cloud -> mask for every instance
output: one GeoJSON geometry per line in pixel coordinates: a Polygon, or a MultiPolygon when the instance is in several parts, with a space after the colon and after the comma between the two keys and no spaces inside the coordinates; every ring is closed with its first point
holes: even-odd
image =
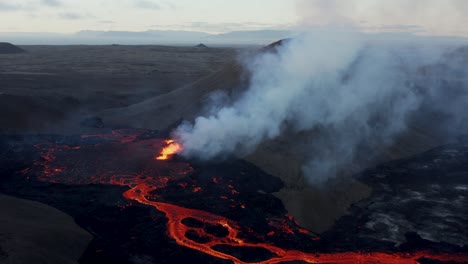
{"type": "Polygon", "coordinates": [[[24,6],[16,4],[6,3],[4,3],[0,2],[0,12],[3,12],[16,11],[24,9],[24,6]]]}
{"type": "Polygon", "coordinates": [[[163,3],[168,7],[173,10],[176,10],[177,9],[177,5],[173,3],[168,1],[164,1],[163,3]]]}
{"type": "Polygon", "coordinates": [[[63,12],[58,14],[58,18],[66,20],[77,20],[93,18],[94,17],[88,14],[82,14],[74,12],[63,12]]]}
{"type": "Polygon", "coordinates": [[[291,30],[293,25],[291,24],[274,24],[270,23],[248,22],[239,22],[217,23],[213,23],[201,21],[193,21],[188,23],[174,24],[161,25],[155,24],[150,26],[159,29],[165,29],[188,30],[201,31],[205,32],[216,33],[225,33],[234,31],[265,30],[271,29],[272,30],[291,30]]]}
{"type": "Polygon", "coordinates": [[[377,27],[379,26],[372,27],[372,26],[367,28],[369,29],[381,32],[401,32],[418,33],[427,31],[422,27],[417,25],[384,25],[384,26],[377,27]]]}
{"type": "Polygon", "coordinates": [[[59,0],[42,0],[40,1],[42,5],[50,7],[58,7],[63,6],[63,3],[59,0]]]}
{"type": "Polygon", "coordinates": [[[102,20],[98,22],[101,24],[115,24],[115,21],[109,20],[102,20]]]}
{"type": "Polygon", "coordinates": [[[150,9],[157,10],[161,9],[161,5],[155,1],[147,0],[138,0],[136,1],[135,1],[134,5],[139,8],[146,9],[150,9]]]}
{"type": "Polygon", "coordinates": [[[468,18],[465,16],[468,11],[468,1],[464,0],[396,0],[389,1],[385,0],[299,0],[297,3],[297,10],[302,19],[301,24],[305,26],[325,26],[323,25],[357,27],[365,30],[370,28],[377,29],[380,27],[399,25],[398,31],[403,26],[417,26],[423,29],[418,32],[426,32],[435,35],[446,35],[455,34],[455,32],[463,31],[465,36],[468,36],[468,28],[464,25],[468,24],[468,18]]]}
{"type": "Polygon", "coordinates": [[[15,1],[17,2],[13,1],[8,1],[0,2],[0,12],[8,12],[23,11],[27,11],[36,10],[41,7],[58,7],[63,6],[63,3],[59,0],[39,0],[37,1],[15,1]]]}

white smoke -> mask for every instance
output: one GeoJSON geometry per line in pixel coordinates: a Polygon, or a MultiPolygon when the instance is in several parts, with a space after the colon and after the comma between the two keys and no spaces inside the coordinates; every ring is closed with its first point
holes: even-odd
{"type": "Polygon", "coordinates": [[[297,0],[297,11],[301,18],[301,24],[308,26],[320,26],[331,25],[343,27],[353,27],[368,32],[380,32],[384,31],[401,32],[415,32],[426,35],[443,35],[448,36],[459,35],[468,36],[468,18],[466,14],[468,11],[468,1],[464,0],[355,0],[297,0]]]}
{"type": "MultiPolygon", "coordinates": [[[[340,76],[340,72],[344,72],[356,56],[360,46],[360,42],[347,36],[329,35],[320,39],[305,37],[292,40],[289,44],[279,48],[278,54],[267,53],[256,58],[247,65],[252,73],[250,87],[240,99],[231,106],[225,107],[209,117],[198,117],[193,125],[189,124],[184,124],[177,129],[176,135],[184,146],[184,155],[202,157],[209,159],[223,153],[229,153],[237,150],[246,151],[251,151],[264,140],[274,138],[280,135],[282,127],[286,121],[293,121],[297,124],[309,128],[324,118],[324,111],[328,111],[320,106],[329,102],[321,101],[324,95],[317,95],[323,93],[333,93],[327,88],[336,86],[340,76]],[[310,100],[302,109],[298,106],[305,97],[310,100]],[[307,118],[307,126],[299,120],[307,118]],[[315,110],[309,109],[311,105],[315,105],[315,110]]],[[[336,116],[328,118],[339,118],[336,116]]]]}
{"type": "MultiPolygon", "coordinates": [[[[442,72],[432,80],[416,80],[423,66],[447,61],[443,55],[446,49],[432,44],[395,42],[356,32],[330,30],[304,34],[288,41],[270,52],[264,52],[244,62],[251,75],[249,88],[234,103],[217,108],[208,115],[197,117],[193,123],[184,123],[175,130],[174,135],[184,146],[183,156],[210,159],[228,154],[247,154],[253,152],[265,140],[277,138],[286,131],[292,132],[314,131],[312,142],[304,142],[308,162],[303,165],[303,172],[311,182],[322,181],[337,174],[352,164],[356,159],[356,155],[369,155],[369,160],[381,150],[393,143],[394,139],[407,129],[408,120],[421,110],[442,110],[455,118],[460,125],[467,116],[462,110],[468,103],[468,92],[464,90],[442,97],[448,87],[439,84],[442,78],[454,78],[442,72]],[[450,101],[452,106],[443,108],[450,101]]],[[[467,132],[465,126],[461,132],[467,132]]]]}

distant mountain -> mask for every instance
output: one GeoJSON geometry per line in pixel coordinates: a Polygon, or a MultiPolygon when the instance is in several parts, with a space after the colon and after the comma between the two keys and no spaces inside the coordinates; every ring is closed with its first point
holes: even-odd
{"type": "Polygon", "coordinates": [[[216,42],[216,41],[230,43],[239,43],[248,44],[252,43],[261,44],[267,44],[277,40],[291,37],[297,34],[293,31],[287,30],[252,30],[250,31],[234,31],[226,33],[214,35],[210,36],[209,40],[216,42]]]}
{"type": "Polygon", "coordinates": [[[225,40],[233,40],[248,42],[265,42],[270,43],[277,40],[291,37],[295,35],[294,31],[284,30],[257,30],[255,31],[234,31],[222,34],[212,36],[212,39],[225,40]]]}
{"type": "Polygon", "coordinates": [[[82,37],[90,37],[113,38],[159,38],[168,40],[177,39],[190,39],[203,38],[211,35],[205,32],[189,31],[175,31],[151,30],[138,32],[126,31],[100,31],[84,30],[74,34],[75,36],[82,37]]]}
{"type": "Polygon", "coordinates": [[[174,31],[152,30],[138,32],[120,31],[96,31],[84,30],[86,31],[81,31],[75,34],[74,36],[90,38],[102,38],[127,39],[131,38],[136,39],[153,39],[154,41],[173,42],[179,41],[186,42],[190,42],[198,40],[209,43],[257,44],[269,43],[274,40],[292,36],[292,31],[278,30],[266,30],[244,31],[236,31],[220,34],[211,34],[203,32],[191,31],[174,31]]]}
{"type": "MultiPolygon", "coordinates": [[[[73,45],[77,44],[98,45],[108,45],[112,44],[131,45],[182,45],[193,46],[199,43],[203,43],[209,46],[218,45],[266,45],[280,39],[293,38],[302,33],[291,30],[264,30],[242,31],[235,31],[219,34],[212,34],[204,32],[194,31],[172,30],[123,31],[106,31],[85,30],[71,34],[49,33],[8,32],[4,33],[0,32],[0,38],[1,40],[19,44],[32,45],[36,44],[45,45],[73,45]]],[[[468,43],[468,38],[464,37],[430,36],[417,35],[410,33],[403,33],[384,33],[364,34],[366,39],[377,41],[390,41],[437,42],[441,44],[468,43]]]]}
{"type": "Polygon", "coordinates": [[[0,54],[10,54],[19,53],[23,53],[26,51],[10,43],[2,42],[0,42],[0,54]]]}
{"type": "Polygon", "coordinates": [[[42,33],[29,33],[25,32],[21,33],[10,32],[6,33],[0,33],[0,38],[4,40],[21,44],[56,44],[60,45],[69,44],[124,44],[134,45],[143,44],[190,45],[195,45],[198,43],[203,43],[209,45],[221,45],[258,44],[263,45],[273,41],[291,36],[291,31],[275,30],[237,31],[220,34],[212,34],[204,32],[195,31],[161,30],[133,31],[106,31],[85,30],[70,34],[42,33]]]}
{"type": "Polygon", "coordinates": [[[205,44],[201,43],[193,47],[198,48],[204,49],[208,48],[205,44]]]}

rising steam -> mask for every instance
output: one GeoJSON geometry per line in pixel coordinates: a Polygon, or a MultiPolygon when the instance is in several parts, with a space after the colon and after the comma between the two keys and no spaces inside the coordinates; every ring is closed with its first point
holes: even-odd
{"type": "MultiPolygon", "coordinates": [[[[444,98],[444,102],[439,101],[435,95],[441,93],[440,89],[448,89],[427,80],[422,88],[416,85],[414,79],[423,65],[440,61],[444,50],[435,48],[417,49],[398,43],[382,45],[377,40],[372,41],[364,34],[337,32],[328,33],[306,34],[288,41],[272,52],[263,53],[244,63],[251,73],[250,86],[242,96],[233,103],[222,108],[213,114],[196,118],[194,123],[183,123],[173,134],[184,147],[182,154],[186,156],[208,159],[227,154],[252,152],[263,141],[276,138],[286,131],[321,131],[312,142],[305,146],[309,151],[309,160],[303,167],[304,174],[312,181],[320,181],[334,175],[353,162],[357,150],[367,150],[370,155],[380,149],[391,144],[395,137],[406,130],[409,119],[431,100],[433,105],[441,106],[449,100],[457,98],[451,102],[454,111],[458,111],[467,103],[465,90],[462,97],[444,98]]],[[[466,114],[447,111],[452,115],[464,115],[466,114]]]]}

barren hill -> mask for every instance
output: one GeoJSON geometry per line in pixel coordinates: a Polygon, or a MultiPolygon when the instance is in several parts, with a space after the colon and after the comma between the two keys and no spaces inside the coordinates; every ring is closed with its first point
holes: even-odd
{"type": "Polygon", "coordinates": [[[26,51],[10,43],[4,42],[0,42],[0,54],[8,54],[23,53],[26,51]]]}

